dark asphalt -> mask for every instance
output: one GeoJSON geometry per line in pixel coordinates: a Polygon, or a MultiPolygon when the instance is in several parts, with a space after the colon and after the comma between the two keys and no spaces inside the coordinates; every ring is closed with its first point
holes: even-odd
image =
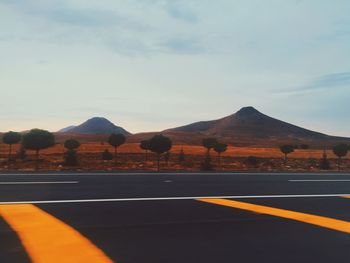
{"type": "MultiPolygon", "coordinates": [[[[217,263],[238,262],[350,262],[350,234],[327,229],[299,222],[201,202],[194,200],[164,200],[160,201],[144,201],[44,204],[36,205],[75,228],[105,252],[113,260],[123,263],[148,263],[213,262],[217,263]]],[[[123,198],[171,197],[259,195],[350,194],[350,174],[120,174],[84,174],[18,175],[12,174],[0,176],[0,202],[53,200],[123,198]],[[63,181],[78,181],[76,184],[7,185],[1,183],[8,182],[41,182],[63,181]],[[306,180],[341,180],[343,181],[303,182],[292,182],[288,180],[306,180]]],[[[338,197],[301,197],[297,198],[263,198],[241,199],[239,201],[325,216],[350,222],[350,199],[338,197]]],[[[25,262],[29,261],[17,237],[5,222],[0,220],[0,262],[25,262]]]]}

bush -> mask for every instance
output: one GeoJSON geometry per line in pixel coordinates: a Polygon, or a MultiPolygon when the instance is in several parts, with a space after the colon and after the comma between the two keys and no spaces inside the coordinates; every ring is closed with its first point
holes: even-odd
{"type": "Polygon", "coordinates": [[[64,162],[65,160],[64,164],[68,166],[74,166],[78,165],[78,159],[77,152],[74,150],[68,150],[64,155],[64,162]]]}
{"type": "Polygon", "coordinates": [[[317,163],[318,165],[317,159],[311,158],[310,159],[309,157],[308,162],[311,167],[317,167],[317,163]]]}
{"type": "Polygon", "coordinates": [[[113,160],[113,154],[111,153],[106,149],[102,154],[102,160],[108,161],[113,160]]]}
{"type": "Polygon", "coordinates": [[[80,145],[79,141],[78,141],[74,139],[69,139],[65,141],[64,146],[67,150],[75,150],[79,148],[80,146],[80,145]]]}
{"type": "Polygon", "coordinates": [[[213,166],[211,162],[211,158],[209,154],[206,154],[206,156],[204,160],[201,164],[201,170],[206,171],[211,171],[213,170],[213,166]]]}
{"type": "Polygon", "coordinates": [[[183,149],[181,149],[181,150],[178,157],[179,163],[182,164],[185,160],[185,154],[183,149]]]}
{"type": "Polygon", "coordinates": [[[256,167],[259,165],[260,161],[258,157],[254,156],[249,156],[249,158],[248,156],[244,162],[245,164],[249,166],[256,167]]]}
{"type": "Polygon", "coordinates": [[[331,166],[330,168],[330,163],[327,157],[327,156],[324,155],[322,159],[321,158],[319,166],[321,170],[330,170],[331,166]]]}

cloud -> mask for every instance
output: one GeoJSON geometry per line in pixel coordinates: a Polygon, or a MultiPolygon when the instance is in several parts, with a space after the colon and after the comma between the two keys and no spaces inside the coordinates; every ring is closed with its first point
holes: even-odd
{"type": "Polygon", "coordinates": [[[166,10],[169,15],[174,18],[177,19],[185,21],[185,22],[194,23],[198,21],[198,17],[192,12],[189,10],[179,6],[174,3],[172,3],[167,5],[166,10]]]}
{"type": "MultiPolygon", "coordinates": [[[[117,3],[110,6],[102,5],[87,5],[77,4],[71,1],[53,1],[49,3],[42,1],[26,0],[16,0],[12,1],[0,0],[0,5],[4,4],[18,15],[23,16],[31,30],[19,33],[27,36],[30,40],[68,45],[74,44],[93,45],[101,45],[117,53],[129,56],[139,55],[147,56],[162,53],[187,54],[197,54],[204,50],[199,43],[200,37],[192,32],[190,26],[174,22],[172,18],[190,23],[196,22],[197,18],[187,7],[183,2],[150,0],[142,4],[131,1],[118,6],[117,3]],[[169,17],[161,16],[165,11],[169,17]],[[151,19],[146,15],[153,13],[151,19]]],[[[0,36],[0,41],[10,41],[13,36],[7,35],[0,36]]]]}
{"type": "Polygon", "coordinates": [[[175,39],[170,39],[165,42],[161,43],[160,46],[162,48],[167,52],[172,52],[184,54],[196,54],[203,53],[206,49],[201,45],[202,44],[194,39],[190,39],[174,38],[175,39]]]}
{"type": "Polygon", "coordinates": [[[274,90],[275,93],[292,93],[296,94],[300,93],[311,92],[318,90],[331,90],[344,88],[348,87],[350,90],[350,72],[343,72],[339,73],[329,74],[317,78],[310,83],[306,85],[299,87],[290,89],[278,90],[274,90]]]}
{"type": "Polygon", "coordinates": [[[149,29],[145,24],[137,21],[129,16],[122,15],[114,9],[91,8],[79,7],[73,7],[64,1],[58,2],[60,3],[45,4],[41,1],[23,1],[19,0],[15,1],[1,1],[7,4],[21,13],[33,16],[37,18],[42,18],[48,21],[74,26],[95,28],[100,27],[104,28],[114,26],[118,26],[129,29],[129,30],[142,31],[149,29]]]}
{"type": "Polygon", "coordinates": [[[320,77],[316,79],[308,85],[305,86],[294,90],[294,91],[299,92],[311,91],[320,90],[327,90],[331,89],[349,87],[350,89],[350,72],[341,72],[343,73],[338,73],[325,75],[320,77]]]}
{"type": "Polygon", "coordinates": [[[195,12],[194,12],[192,7],[193,5],[196,1],[185,0],[144,0],[147,4],[153,6],[153,8],[158,6],[164,10],[168,16],[174,19],[183,21],[189,23],[195,23],[199,21],[199,19],[195,12]]]}
{"type": "Polygon", "coordinates": [[[82,9],[77,9],[61,8],[63,9],[51,10],[43,15],[47,18],[59,22],[65,23],[67,24],[80,26],[85,27],[102,27],[111,26],[116,24],[123,20],[118,17],[118,15],[111,11],[104,10],[82,9]]]}
{"type": "Polygon", "coordinates": [[[317,79],[310,85],[303,88],[309,90],[329,88],[349,86],[350,88],[350,72],[341,72],[343,73],[338,73],[326,75],[321,77],[317,79]]]}

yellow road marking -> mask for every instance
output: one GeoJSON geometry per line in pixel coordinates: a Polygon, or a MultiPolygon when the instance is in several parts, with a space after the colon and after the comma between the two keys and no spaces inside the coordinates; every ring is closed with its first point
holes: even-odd
{"type": "Polygon", "coordinates": [[[0,205],[0,214],[18,235],[23,245],[29,256],[34,263],[87,263],[91,262],[102,263],[109,263],[113,262],[98,248],[86,238],[73,228],[49,214],[33,205],[27,204],[22,205],[0,205]]]}
{"type": "Polygon", "coordinates": [[[326,228],[343,232],[350,234],[350,222],[345,221],[326,217],[309,214],[271,207],[247,203],[224,199],[196,199],[199,201],[213,204],[235,208],[249,211],[257,213],[270,215],[278,217],[285,218],[302,222],[326,228]]]}
{"type": "Polygon", "coordinates": [[[341,196],[344,198],[350,198],[350,196],[341,196]]]}

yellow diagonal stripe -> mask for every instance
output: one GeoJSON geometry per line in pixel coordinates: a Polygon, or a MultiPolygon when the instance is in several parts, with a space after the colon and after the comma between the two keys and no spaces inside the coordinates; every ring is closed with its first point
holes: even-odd
{"type": "Polygon", "coordinates": [[[98,263],[109,263],[113,262],[98,248],[86,238],[73,228],[49,214],[33,205],[27,204],[23,205],[0,205],[0,214],[17,234],[33,263],[87,263],[91,262],[98,263]]]}
{"type": "Polygon", "coordinates": [[[257,213],[264,214],[298,221],[322,227],[343,232],[350,233],[350,222],[335,219],[321,216],[298,212],[282,209],[265,206],[252,204],[248,203],[224,199],[197,199],[198,201],[224,206],[245,210],[257,213]]]}

